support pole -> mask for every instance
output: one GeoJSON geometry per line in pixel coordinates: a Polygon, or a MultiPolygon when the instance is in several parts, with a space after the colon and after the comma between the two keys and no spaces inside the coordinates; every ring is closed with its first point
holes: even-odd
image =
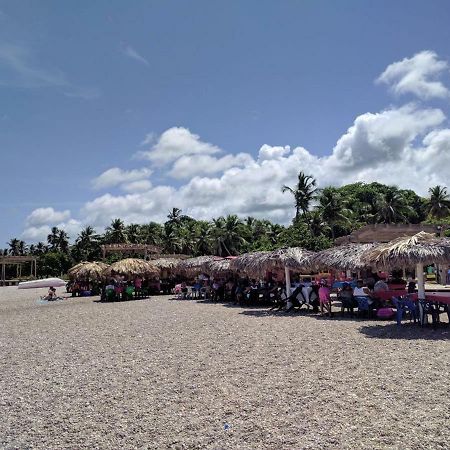
{"type": "Polygon", "coordinates": [[[290,275],[290,271],[288,267],[285,267],[285,273],[286,291],[286,295],[289,297],[291,294],[291,284],[290,275]]]}
{"type": "Polygon", "coordinates": [[[416,266],[416,272],[418,288],[418,296],[419,300],[424,300],[425,298],[425,291],[424,272],[423,263],[418,263],[416,266]]]}

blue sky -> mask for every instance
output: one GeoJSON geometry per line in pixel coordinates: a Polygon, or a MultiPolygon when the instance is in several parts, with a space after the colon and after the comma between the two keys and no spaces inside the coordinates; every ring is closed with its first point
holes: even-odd
{"type": "Polygon", "coordinates": [[[21,236],[30,242],[43,238],[51,225],[61,225],[73,236],[80,227],[92,222],[99,230],[117,215],[132,223],[163,219],[173,205],[201,219],[237,211],[241,216],[253,215],[287,223],[293,214],[291,200],[279,193],[281,184],[294,182],[298,169],[313,172],[321,185],[375,179],[414,188],[425,194],[430,184],[446,183],[446,173],[428,162],[435,156],[450,158],[448,138],[450,35],[450,6],[448,1],[188,1],[0,1],[0,148],[3,165],[1,186],[0,247],[11,237],[21,236]],[[388,67],[403,62],[386,73],[388,67]]]}

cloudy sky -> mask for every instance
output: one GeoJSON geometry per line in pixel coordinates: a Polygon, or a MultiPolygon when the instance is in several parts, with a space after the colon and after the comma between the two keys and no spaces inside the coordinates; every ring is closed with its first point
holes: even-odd
{"type": "Polygon", "coordinates": [[[52,224],[65,228],[71,236],[88,223],[100,230],[116,216],[130,222],[163,221],[171,207],[178,207],[193,217],[206,219],[228,213],[266,218],[288,224],[294,213],[291,197],[280,192],[283,184],[293,185],[299,169],[315,176],[321,186],[373,180],[414,189],[424,196],[431,185],[450,185],[450,5],[448,1],[380,0],[376,2],[356,0],[204,1],[55,1],[0,0],[0,149],[1,155],[0,248],[12,237],[21,237],[29,242],[45,238],[52,224]]]}

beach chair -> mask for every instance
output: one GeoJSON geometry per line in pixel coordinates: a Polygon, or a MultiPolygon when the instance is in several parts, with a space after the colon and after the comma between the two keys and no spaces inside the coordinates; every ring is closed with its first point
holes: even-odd
{"type": "Polygon", "coordinates": [[[358,317],[360,317],[364,314],[368,314],[367,315],[368,318],[370,314],[369,299],[367,296],[358,296],[354,297],[358,304],[358,317]]]}
{"type": "Polygon", "coordinates": [[[133,286],[127,286],[125,290],[125,296],[127,300],[129,300],[133,299],[134,294],[135,290],[135,287],[133,286]]]}
{"type": "Polygon", "coordinates": [[[115,301],[116,299],[116,293],[114,289],[107,289],[105,295],[106,301],[115,301]]]}
{"type": "Polygon", "coordinates": [[[401,325],[402,319],[405,313],[409,313],[410,321],[413,320],[415,324],[418,319],[418,307],[416,303],[407,296],[401,297],[392,297],[392,302],[396,310],[396,317],[397,325],[401,325]]]}

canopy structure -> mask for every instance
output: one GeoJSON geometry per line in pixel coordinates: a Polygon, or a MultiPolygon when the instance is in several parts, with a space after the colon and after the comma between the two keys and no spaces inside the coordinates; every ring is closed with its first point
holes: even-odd
{"type": "Polygon", "coordinates": [[[181,259],[171,258],[157,258],[159,259],[150,260],[150,262],[161,270],[165,270],[170,271],[175,270],[181,261],[181,259]]]}
{"type": "Polygon", "coordinates": [[[344,244],[317,252],[311,259],[311,264],[315,270],[331,269],[338,270],[360,270],[367,267],[367,263],[362,258],[366,252],[374,248],[378,244],[370,243],[363,244],[355,243],[348,244],[344,244]]]}
{"type": "Polygon", "coordinates": [[[114,263],[105,270],[105,274],[109,275],[113,272],[123,275],[134,276],[159,276],[160,271],[157,266],[148,261],[141,259],[131,258],[127,258],[114,263]]]}
{"type": "Polygon", "coordinates": [[[107,264],[100,262],[81,262],[70,269],[68,272],[69,277],[73,279],[80,279],[97,280],[101,279],[104,275],[105,270],[109,267],[107,264]]]}
{"type": "Polygon", "coordinates": [[[230,273],[233,271],[231,265],[232,259],[226,258],[217,258],[207,262],[203,264],[203,268],[204,272],[210,275],[215,276],[222,276],[230,273]]]}
{"type": "Polygon", "coordinates": [[[424,265],[436,263],[446,263],[450,262],[450,240],[437,237],[429,233],[421,232],[413,236],[398,238],[384,244],[381,244],[369,250],[362,255],[362,259],[367,265],[381,269],[392,268],[410,267],[415,265],[418,284],[418,292],[420,300],[425,297],[424,282],[424,265]]]}
{"type": "Polygon", "coordinates": [[[30,275],[36,278],[37,274],[37,258],[32,256],[0,256],[1,275],[0,276],[0,285],[4,286],[7,282],[6,277],[6,266],[11,265],[15,265],[17,268],[17,278],[20,279],[22,275],[22,265],[29,262],[31,266],[31,271],[30,275]]]}
{"type": "Polygon", "coordinates": [[[287,248],[272,251],[266,251],[247,253],[239,256],[231,262],[231,267],[235,270],[239,270],[251,276],[262,276],[268,271],[283,269],[285,271],[286,287],[288,295],[290,294],[290,270],[295,270],[300,271],[309,269],[314,253],[299,247],[287,248]]]}
{"type": "Polygon", "coordinates": [[[177,266],[176,271],[181,274],[188,276],[193,276],[200,273],[204,272],[204,264],[205,264],[216,259],[216,256],[207,255],[206,256],[202,256],[190,258],[181,261],[177,266]]]}

